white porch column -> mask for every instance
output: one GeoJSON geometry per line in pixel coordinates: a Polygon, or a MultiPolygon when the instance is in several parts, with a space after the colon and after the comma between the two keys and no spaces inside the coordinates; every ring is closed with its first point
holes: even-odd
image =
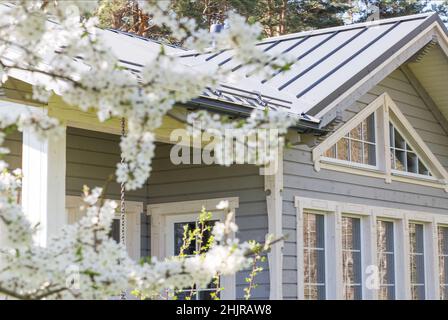
{"type": "MultiPolygon", "coordinates": [[[[283,184],[283,149],[279,147],[278,154],[277,163],[270,163],[270,170],[262,169],[261,173],[264,174],[265,180],[265,187],[268,216],[268,233],[274,235],[274,238],[278,238],[283,235],[282,220],[282,212],[283,204],[282,200],[283,184]]],[[[283,296],[283,285],[282,281],[283,277],[283,256],[282,252],[283,246],[283,241],[272,245],[271,251],[268,255],[270,282],[270,300],[280,300],[283,296]]]]}
{"type": "MultiPolygon", "coordinates": [[[[38,139],[34,133],[26,129],[23,133],[23,143],[22,166],[23,173],[22,190],[22,206],[25,214],[33,225],[39,224],[36,236],[36,241],[43,246],[47,244],[49,237],[55,233],[60,227],[67,223],[65,208],[65,186],[66,164],[66,138],[65,134],[61,137],[57,139],[48,139],[42,140],[38,139]]],[[[47,112],[42,108],[35,108],[34,112],[47,112]]]]}

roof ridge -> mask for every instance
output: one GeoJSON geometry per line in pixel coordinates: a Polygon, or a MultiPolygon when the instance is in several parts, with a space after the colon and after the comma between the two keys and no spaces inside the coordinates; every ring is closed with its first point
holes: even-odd
{"type": "Polygon", "coordinates": [[[378,20],[365,22],[355,23],[332,27],[303,31],[277,36],[265,38],[259,42],[264,43],[275,41],[287,40],[291,38],[322,34],[338,31],[342,31],[371,26],[388,24],[393,23],[399,21],[406,21],[420,19],[426,19],[434,15],[439,15],[435,12],[426,12],[428,13],[423,13],[390,18],[386,19],[382,19],[378,20]]]}
{"type": "Polygon", "coordinates": [[[151,42],[158,44],[163,45],[177,49],[178,49],[186,51],[188,50],[183,47],[165,42],[166,41],[156,40],[151,38],[147,38],[133,33],[120,30],[112,28],[99,28],[102,29],[102,30],[112,32],[134,38],[144,41],[151,42]]]}

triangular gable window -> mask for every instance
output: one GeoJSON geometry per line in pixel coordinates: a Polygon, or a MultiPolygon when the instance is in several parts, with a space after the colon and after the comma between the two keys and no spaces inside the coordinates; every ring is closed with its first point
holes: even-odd
{"type": "Polygon", "coordinates": [[[389,128],[390,138],[391,166],[393,170],[414,174],[426,176],[432,176],[430,171],[419,156],[416,153],[397,128],[390,122],[390,130],[389,128]]]}
{"type": "Polygon", "coordinates": [[[367,170],[369,175],[377,177],[384,177],[389,184],[392,180],[421,183],[432,186],[443,187],[447,192],[448,173],[418,134],[386,92],[368,106],[362,110],[313,150],[313,159],[317,172],[323,166],[328,169],[333,169],[337,170],[343,168],[343,171],[364,174],[367,170]]]}
{"type": "Polygon", "coordinates": [[[375,124],[375,115],[373,114],[366,118],[331,147],[324,153],[324,157],[355,163],[376,166],[376,147],[375,124]]]}

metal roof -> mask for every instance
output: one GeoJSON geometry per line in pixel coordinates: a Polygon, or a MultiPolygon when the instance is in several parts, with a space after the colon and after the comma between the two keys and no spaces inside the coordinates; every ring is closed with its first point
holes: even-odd
{"type": "Polygon", "coordinates": [[[294,58],[296,61],[288,71],[278,71],[265,78],[254,74],[249,66],[243,65],[234,59],[232,50],[200,54],[193,52],[181,54],[184,63],[194,68],[222,68],[230,72],[231,77],[213,92],[206,91],[202,97],[224,100],[234,103],[240,98],[235,92],[244,93],[246,98],[243,103],[250,97],[276,108],[281,108],[298,115],[306,114],[314,116],[351,86],[369,73],[395,52],[409,42],[419,33],[436,21],[441,21],[437,14],[420,14],[396,18],[297,33],[266,39],[257,44],[259,48],[274,57],[284,54],[294,58]]]}

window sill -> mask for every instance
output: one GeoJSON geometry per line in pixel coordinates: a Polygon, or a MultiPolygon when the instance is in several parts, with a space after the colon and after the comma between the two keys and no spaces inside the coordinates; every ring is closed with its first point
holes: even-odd
{"type": "Polygon", "coordinates": [[[351,174],[366,176],[368,177],[386,180],[390,177],[392,183],[393,182],[400,182],[413,184],[433,188],[442,189],[448,192],[448,185],[439,181],[437,178],[433,177],[418,176],[399,172],[392,171],[391,176],[389,177],[385,172],[373,166],[363,165],[359,165],[338,161],[328,158],[321,158],[319,168],[351,174]]]}
{"type": "Polygon", "coordinates": [[[333,165],[362,170],[373,172],[376,172],[381,174],[384,172],[380,170],[378,166],[369,165],[365,164],[336,159],[324,157],[322,157],[320,161],[321,161],[321,163],[333,164],[333,165]]]}

